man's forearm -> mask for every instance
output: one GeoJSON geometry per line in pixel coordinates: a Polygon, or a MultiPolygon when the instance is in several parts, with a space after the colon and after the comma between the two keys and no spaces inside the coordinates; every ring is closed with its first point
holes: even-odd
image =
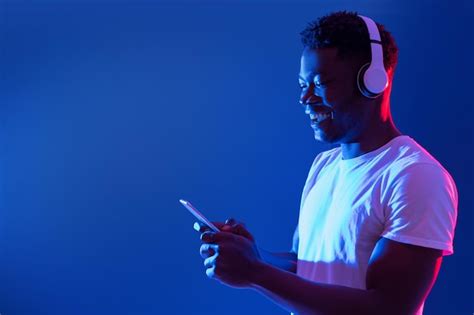
{"type": "Polygon", "coordinates": [[[259,251],[261,255],[263,260],[268,264],[281,269],[285,270],[289,272],[296,273],[297,254],[292,252],[273,253],[263,249],[259,248],[259,251]]]}
{"type": "Polygon", "coordinates": [[[266,296],[287,310],[299,314],[380,314],[381,311],[386,312],[380,308],[380,300],[374,291],[350,288],[348,287],[316,283],[302,278],[293,273],[285,271],[265,263],[261,263],[256,269],[252,280],[253,284],[253,288],[266,296]]]}

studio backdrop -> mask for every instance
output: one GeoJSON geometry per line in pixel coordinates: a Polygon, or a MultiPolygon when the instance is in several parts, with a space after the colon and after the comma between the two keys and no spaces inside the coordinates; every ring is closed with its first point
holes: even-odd
{"type": "Polygon", "coordinates": [[[425,315],[469,314],[473,313],[472,236],[472,96],[473,51],[472,36],[473,5],[468,1],[165,1],[45,1],[0,0],[0,163],[0,311],[1,315],[29,314],[289,314],[254,291],[232,289],[207,278],[199,250],[199,234],[193,230],[193,217],[178,203],[179,198],[189,199],[213,221],[233,217],[246,223],[260,247],[273,251],[288,251],[297,221],[302,188],[314,156],[331,147],[317,142],[299,99],[298,73],[302,46],[298,33],[313,19],[336,10],[356,11],[385,25],[395,38],[400,51],[391,100],[394,119],[399,128],[429,150],[453,175],[459,190],[459,214],[453,255],[445,258],[440,275],[425,305],[425,315]]]}

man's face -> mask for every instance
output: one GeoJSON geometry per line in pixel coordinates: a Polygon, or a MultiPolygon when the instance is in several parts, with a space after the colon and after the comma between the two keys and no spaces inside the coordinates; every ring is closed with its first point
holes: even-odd
{"type": "Polygon", "coordinates": [[[299,79],[301,90],[300,102],[305,108],[305,113],[311,117],[311,126],[314,130],[315,140],[331,143],[348,143],[356,140],[369,122],[372,104],[368,104],[357,88],[356,81],[359,64],[352,59],[342,59],[337,55],[337,48],[329,48],[313,49],[305,48],[302,55],[299,79]]]}

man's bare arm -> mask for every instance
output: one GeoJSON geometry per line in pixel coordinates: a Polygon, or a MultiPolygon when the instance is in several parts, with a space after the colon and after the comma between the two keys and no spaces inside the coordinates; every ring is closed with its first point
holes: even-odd
{"type": "Polygon", "coordinates": [[[271,265],[275,267],[292,273],[296,273],[297,258],[297,254],[293,252],[279,252],[277,253],[268,251],[259,247],[259,251],[263,259],[266,263],[271,265]]]}
{"type": "Polygon", "coordinates": [[[382,238],[378,243],[371,258],[367,273],[367,290],[357,289],[341,286],[316,283],[302,278],[294,274],[265,263],[260,264],[255,270],[252,281],[254,288],[287,310],[300,314],[394,314],[401,315],[414,313],[425,299],[435,281],[442,260],[441,251],[422,247],[404,244],[382,238]]]}

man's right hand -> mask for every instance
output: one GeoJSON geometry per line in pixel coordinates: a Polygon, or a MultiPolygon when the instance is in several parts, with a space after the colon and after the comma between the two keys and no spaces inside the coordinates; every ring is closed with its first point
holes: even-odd
{"type": "MultiPolygon", "coordinates": [[[[278,268],[294,273],[296,273],[297,257],[297,253],[289,252],[275,253],[259,248],[259,251],[264,261],[278,268]]],[[[246,228],[244,224],[239,222],[231,218],[223,222],[212,222],[219,230],[239,235],[246,238],[254,243],[254,238],[250,232],[246,228]]],[[[202,244],[200,250],[200,254],[203,259],[205,259],[214,255],[218,249],[218,245],[208,244],[202,244]]],[[[203,233],[210,230],[209,228],[201,223],[196,222],[194,226],[196,231],[203,233]]]]}
{"type": "MultiPolygon", "coordinates": [[[[225,222],[212,222],[217,228],[223,232],[233,233],[244,237],[253,242],[254,242],[254,238],[250,232],[248,231],[243,223],[239,222],[232,218],[228,218],[225,222]]],[[[215,249],[213,246],[209,246],[205,244],[200,248],[200,253],[202,258],[207,258],[215,254],[215,249]]],[[[211,230],[207,226],[199,222],[195,222],[194,226],[197,231],[202,234],[203,233],[211,230]]]]}
{"type": "MultiPolygon", "coordinates": [[[[225,222],[212,222],[218,229],[224,232],[228,232],[242,236],[254,242],[254,238],[250,232],[248,231],[243,223],[239,222],[232,218],[228,218],[225,222]]],[[[194,223],[195,228],[198,232],[203,233],[211,230],[207,226],[199,222],[194,223]]]]}

